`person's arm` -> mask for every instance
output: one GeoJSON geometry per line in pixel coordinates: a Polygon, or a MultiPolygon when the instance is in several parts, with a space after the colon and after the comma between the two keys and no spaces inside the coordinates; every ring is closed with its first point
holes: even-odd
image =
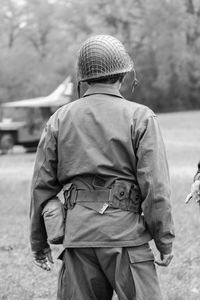
{"type": "MultiPolygon", "coordinates": [[[[170,184],[168,166],[164,144],[158,123],[155,115],[153,113],[143,120],[142,125],[139,130],[138,138],[137,157],[137,178],[143,198],[142,209],[144,215],[144,219],[150,232],[161,255],[161,260],[166,259],[166,257],[171,257],[172,249],[172,243],[175,236],[174,233],[174,227],[171,210],[170,197],[170,184]]],[[[167,263],[162,265],[167,265],[167,263]]]]}
{"type": "Polygon", "coordinates": [[[35,164],[31,188],[31,196],[30,219],[30,238],[31,248],[33,253],[33,257],[38,259],[40,266],[44,265],[43,269],[48,269],[44,263],[47,257],[51,262],[51,255],[49,255],[50,249],[47,239],[47,236],[43,218],[41,214],[43,208],[46,202],[58,194],[62,187],[58,181],[57,176],[57,141],[55,128],[51,124],[50,120],[47,124],[45,129],[41,137],[37,150],[35,164]]]}

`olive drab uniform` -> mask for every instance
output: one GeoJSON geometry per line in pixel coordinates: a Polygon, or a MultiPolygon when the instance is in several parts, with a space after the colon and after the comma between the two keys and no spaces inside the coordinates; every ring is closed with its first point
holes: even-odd
{"type": "Polygon", "coordinates": [[[63,214],[62,208],[57,206],[59,202],[56,196],[62,189],[65,199],[65,218],[62,242],[65,250],[59,255],[63,262],[59,275],[57,300],[111,300],[114,289],[120,300],[162,300],[154,262],[154,257],[148,243],[152,238],[161,254],[170,254],[172,250],[172,243],[174,236],[174,230],[171,212],[169,176],[165,149],[156,116],[150,109],[145,106],[125,100],[119,92],[119,84],[127,72],[134,72],[133,87],[137,82],[133,62],[120,41],[113,37],[106,35],[98,35],[85,41],[79,52],[77,79],[80,93],[80,83],[85,81],[90,85],[83,97],[57,110],[47,123],[38,147],[32,183],[30,240],[33,253],[40,262],[40,256],[36,253],[42,251],[45,258],[51,240],[57,241],[62,235],[55,234],[57,229],[60,225],[60,220],[55,226],[48,220],[49,215],[56,217],[51,212],[52,207],[62,218],[63,214]]]}
{"type": "MultiPolygon", "coordinates": [[[[71,193],[72,198],[68,197],[65,237],[63,242],[64,248],[71,249],[63,257],[70,256],[77,257],[85,264],[88,259],[81,259],[79,254],[73,253],[79,248],[95,248],[104,247],[105,255],[98,253],[102,263],[106,263],[106,252],[112,251],[115,258],[120,266],[120,270],[115,270],[116,274],[111,276],[111,284],[118,292],[122,289],[124,272],[138,273],[133,279],[139,297],[134,299],[145,299],[145,295],[155,295],[148,299],[160,299],[158,288],[154,281],[156,277],[153,262],[153,255],[146,243],[153,238],[159,251],[165,254],[170,252],[174,235],[170,204],[169,199],[170,195],[168,169],[163,143],[156,117],[152,111],[144,106],[125,100],[118,91],[104,84],[97,84],[88,89],[84,97],[59,109],[50,119],[42,136],[38,149],[32,187],[32,202],[31,239],[32,249],[36,250],[47,246],[47,240],[44,225],[40,213],[43,203],[53,197],[63,188],[67,194],[71,193]],[[148,267],[142,266],[143,270],[138,267],[145,261],[148,267]],[[122,247],[128,253],[120,253],[122,247]],[[123,256],[127,263],[120,262],[123,256]],[[115,275],[117,283],[113,283],[115,275]],[[151,277],[153,285],[148,288],[151,282],[151,277]],[[131,263],[131,271],[128,267],[131,263]],[[108,206],[104,206],[105,202],[108,206]]],[[[70,282],[66,289],[74,289],[73,280],[74,269],[78,259],[74,261],[70,259],[68,267],[70,282]]],[[[112,273],[109,267],[114,268],[114,260],[113,265],[107,261],[107,278],[112,273]]],[[[67,299],[83,299],[80,294],[76,297],[67,299]]],[[[104,287],[110,283],[100,281],[104,287]]],[[[95,256],[98,254],[93,253],[88,255],[95,256]]],[[[76,293],[82,293],[76,288],[76,293]]],[[[123,297],[120,299],[133,299],[123,297]]],[[[80,263],[78,270],[80,273],[80,263]]]]}

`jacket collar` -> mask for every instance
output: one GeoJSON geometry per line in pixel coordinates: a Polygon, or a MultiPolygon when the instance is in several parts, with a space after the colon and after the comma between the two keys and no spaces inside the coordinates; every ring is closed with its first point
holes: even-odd
{"type": "Polygon", "coordinates": [[[94,84],[90,86],[89,87],[83,96],[84,97],[95,94],[102,94],[111,95],[117,97],[122,98],[124,97],[120,94],[119,90],[112,85],[108,84],[104,84],[98,83],[99,84],[94,84]]]}

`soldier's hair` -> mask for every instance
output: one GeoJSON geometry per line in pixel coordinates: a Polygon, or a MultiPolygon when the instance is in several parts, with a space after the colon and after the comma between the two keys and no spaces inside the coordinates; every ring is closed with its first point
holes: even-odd
{"type": "Polygon", "coordinates": [[[118,81],[121,82],[122,82],[126,74],[127,73],[119,73],[121,74],[116,74],[102,77],[88,80],[86,81],[89,85],[93,83],[99,83],[112,84],[118,81]]]}

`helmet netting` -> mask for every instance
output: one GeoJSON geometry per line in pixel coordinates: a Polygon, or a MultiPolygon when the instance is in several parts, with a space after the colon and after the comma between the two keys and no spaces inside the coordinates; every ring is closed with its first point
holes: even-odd
{"type": "Polygon", "coordinates": [[[134,66],[133,62],[120,41],[113,37],[108,35],[99,35],[90,38],[83,44],[79,51],[78,66],[78,81],[84,81],[97,78],[105,77],[116,74],[125,73],[133,70],[134,66]]]}

